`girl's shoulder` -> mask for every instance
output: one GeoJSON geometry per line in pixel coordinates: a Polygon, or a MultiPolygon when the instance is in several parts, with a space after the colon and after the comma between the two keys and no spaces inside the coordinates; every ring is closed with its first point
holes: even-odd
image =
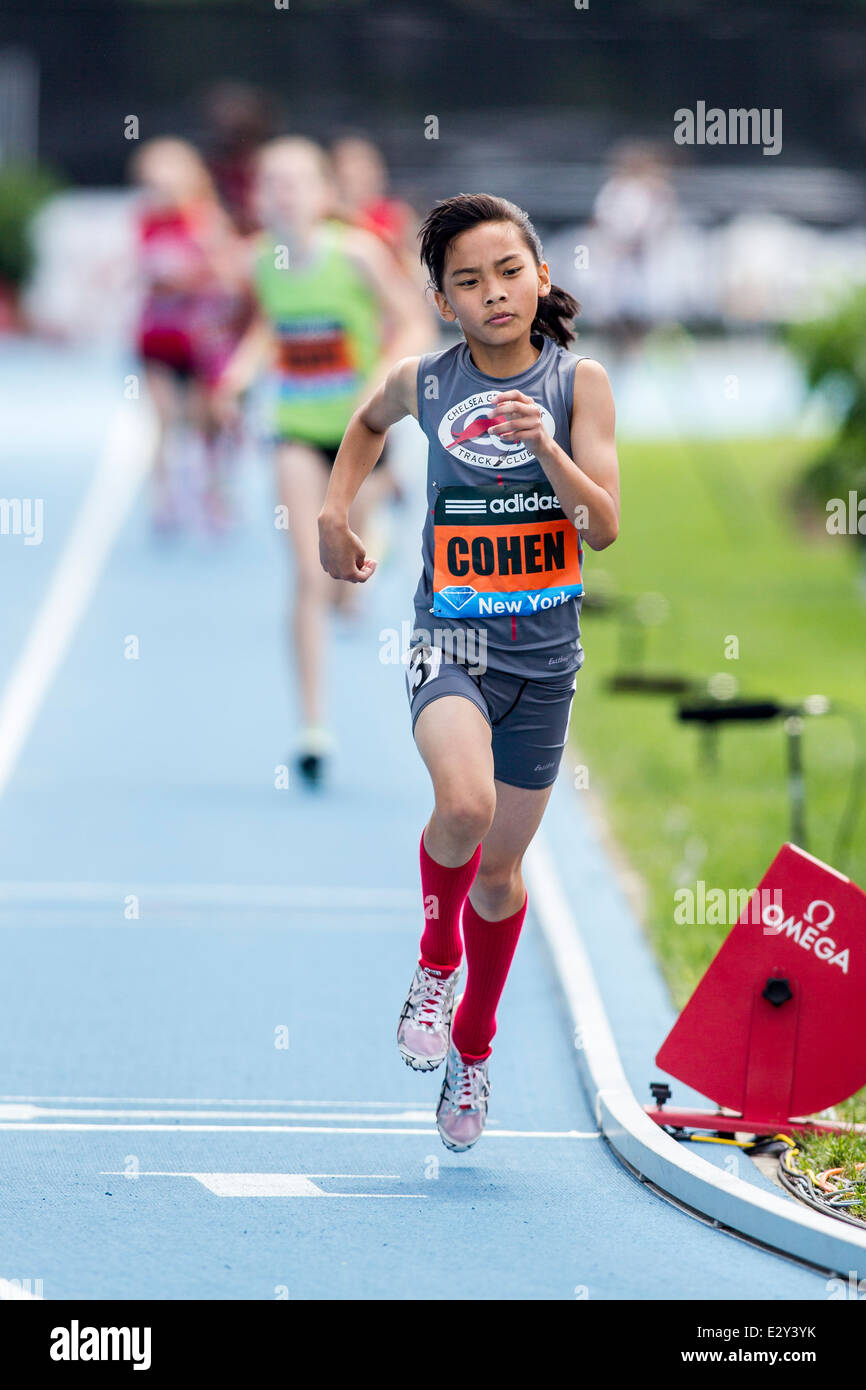
{"type": "Polygon", "coordinates": [[[355,223],[332,217],[324,219],[321,225],[332,246],[351,260],[366,266],[372,260],[380,260],[384,248],[381,239],[371,231],[355,223]]]}
{"type": "Polygon", "coordinates": [[[570,413],[573,424],[578,411],[590,415],[597,413],[603,418],[613,407],[613,398],[611,385],[606,369],[598,360],[589,356],[571,354],[574,366],[568,368],[571,382],[571,394],[570,413]]]}
{"type": "Polygon", "coordinates": [[[601,362],[589,355],[568,353],[573,363],[573,369],[576,382],[608,381],[608,376],[606,370],[601,362]]]}
{"type": "Polygon", "coordinates": [[[602,364],[592,356],[579,352],[573,347],[566,348],[556,343],[554,350],[557,366],[561,373],[571,378],[576,383],[602,379],[607,381],[607,374],[602,364]]]}
{"type": "Polygon", "coordinates": [[[465,342],[462,338],[456,343],[439,350],[418,355],[416,387],[417,391],[417,418],[423,430],[428,424],[434,428],[438,428],[438,412],[434,412],[436,424],[428,418],[426,407],[428,402],[442,400],[440,382],[456,366],[458,355],[465,342]]]}
{"type": "Polygon", "coordinates": [[[465,345],[465,341],[462,337],[459,341],[441,349],[423,354],[419,358],[419,363],[424,365],[428,369],[448,367],[456,362],[465,345]]]}

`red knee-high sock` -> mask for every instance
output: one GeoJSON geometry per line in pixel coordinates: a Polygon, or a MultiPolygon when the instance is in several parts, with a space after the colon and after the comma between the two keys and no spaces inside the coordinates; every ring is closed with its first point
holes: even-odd
{"type": "Polygon", "coordinates": [[[451,1038],[454,1045],[464,1059],[485,1060],[491,1053],[490,1044],[496,1032],[496,1012],[517,945],[528,905],[528,895],[521,908],[514,914],[499,921],[489,921],[481,918],[467,898],[463,913],[463,930],[468,970],[466,989],[453,1020],[451,1038]]]}
{"type": "Polygon", "coordinates": [[[420,960],[425,967],[449,973],[461,963],[463,949],[460,931],[460,914],[480,863],[481,847],[480,842],[472,857],[463,865],[451,867],[440,864],[430,856],[425,846],[423,831],[420,842],[420,864],[426,923],[420,945],[420,960]]]}

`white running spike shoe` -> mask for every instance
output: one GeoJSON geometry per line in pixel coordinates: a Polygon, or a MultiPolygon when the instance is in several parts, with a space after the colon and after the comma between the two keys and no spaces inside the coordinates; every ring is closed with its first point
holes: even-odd
{"type": "Polygon", "coordinates": [[[479,1062],[465,1061],[452,1043],[449,1043],[448,1060],[436,1117],[439,1134],[446,1147],[455,1152],[463,1152],[472,1147],[481,1136],[486,1122],[490,1087],[487,1068],[489,1059],[479,1062]]]}
{"type": "Polygon", "coordinates": [[[418,962],[400,1017],[397,1033],[398,1046],[405,1063],[415,1070],[428,1071],[437,1068],[447,1056],[449,1046],[451,1022],[454,1009],[454,993],[460,973],[459,966],[446,977],[434,973],[418,962]]]}

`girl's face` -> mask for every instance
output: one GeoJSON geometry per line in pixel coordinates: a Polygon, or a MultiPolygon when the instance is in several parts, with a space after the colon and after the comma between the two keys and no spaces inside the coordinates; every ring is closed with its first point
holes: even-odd
{"type": "Polygon", "coordinates": [[[368,204],[383,196],[386,185],[384,165],[377,151],[365,141],[349,139],[339,142],[332,151],[332,159],[338,188],[343,202],[349,209],[362,211],[368,204]]]}
{"type": "Polygon", "coordinates": [[[254,198],[257,215],[264,226],[308,227],[327,215],[331,199],[331,190],[314,156],[306,150],[277,149],[267,151],[262,155],[256,182],[254,198]]]}
{"type": "Polygon", "coordinates": [[[518,228],[510,220],[482,223],[457,235],[448,250],[443,271],[443,288],[435,296],[440,313],[446,321],[458,320],[465,335],[490,346],[512,343],[528,332],[537,312],[537,299],[550,291],[550,279],[547,264],[537,265],[518,228]]]}
{"type": "Polygon", "coordinates": [[[196,155],[182,147],[166,143],[143,151],[136,173],[136,178],[150,206],[160,209],[181,206],[203,195],[205,184],[205,176],[201,163],[196,155]]]}

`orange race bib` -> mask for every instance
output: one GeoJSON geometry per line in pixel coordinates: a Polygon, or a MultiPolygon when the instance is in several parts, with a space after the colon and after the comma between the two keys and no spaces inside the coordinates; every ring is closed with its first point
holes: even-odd
{"type": "Polygon", "coordinates": [[[457,617],[490,617],[539,613],[569,601],[583,594],[581,566],[583,552],[579,534],[564,513],[549,483],[529,483],[508,485],[446,486],[439,491],[434,510],[433,615],[457,617]]]}
{"type": "Polygon", "coordinates": [[[302,390],[306,394],[317,389],[329,391],[353,387],[357,380],[357,369],[353,359],[349,336],[342,324],[317,321],[298,321],[276,325],[277,341],[276,368],[282,393],[302,390]]]}

